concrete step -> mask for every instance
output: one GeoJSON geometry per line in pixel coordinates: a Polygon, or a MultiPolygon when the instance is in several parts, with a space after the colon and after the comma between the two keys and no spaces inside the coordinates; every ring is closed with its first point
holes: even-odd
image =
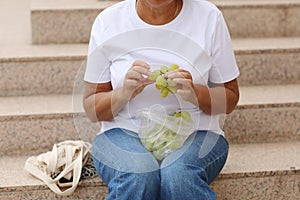
{"type": "MultiPolygon", "coordinates": [[[[73,195],[63,197],[56,194],[49,189],[43,182],[29,174],[24,168],[26,160],[29,156],[16,156],[0,157],[1,170],[3,170],[0,176],[0,199],[11,200],[20,200],[43,199],[47,200],[54,199],[62,199],[66,200],[85,199],[89,200],[104,199],[105,194],[107,193],[107,189],[104,185],[102,181],[98,177],[84,180],[81,182],[79,184],[73,195]]],[[[50,149],[45,149],[44,152],[52,150],[50,149]]]]}
{"type": "Polygon", "coordinates": [[[286,142],[288,143],[248,144],[235,144],[230,146],[230,150],[228,160],[223,170],[212,186],[216,192],[219,200],[237,200],[244,199],[271,200],[276,199],[280,200],[293,199],[298,199],[300,195],[299,185],[300,183],[300,162],[299,164],[300,142],[286,142]]]}
{"type": "Polygon", "coordinates": [[[239,83],[244,86],[251,85],[249,86],[259,85],[300,84],[300,37],[294,38],[290,38],[267,38],[237,39],[233,39],[233,44],[237,61],[241,74],[239,78],[239,83]]]}
{"type": "MultiPolygon", "coordinates": [[[[79,95],[70,96],[72,95],[46,95],[44,96],[8,97],[0,97],[0,153],[4,155],[14,155],[40,153],[46,148],[51,148],[54,143],[70,139],[82,139],[91,142],[100,128],[99,124],[93,124],[87,119],[83,113],[82,105],[82,97],[79,95]]],[[[246,143],[292,141],[300,141],[300,124],[298,123],[300,115],[300,95],[299,97],[300,83],[299,85],[242,87],[241,90],[241,99],[236,110],[225,118],[226,123],[224,127],[225,133],[230,143],[246,143]]]]}
{"type": "Polygon", "coordinates": [[[76,45],[71,44],[67,45],[21,45],[17,47],[7,47],[0,50],[0,74],[2,75],[0,79],[0,96],[19,96],[26,95],[49,94],[71,94],[73,90],[73,87],[77,73],[81,66],[84,65],[84,60],[87,53],[87,45],[76,45]]]}
{"type": "Polygon", "coordinates": [[[240,100],[237,108],[230,114],[226,116],[224,130],[226,137],[230,143],[254,143],[269,142],[292,141],[296,140],[300,141],[300,123],[298,123],[300,118],[300,98],[299,94],[300,88],[300,84],[296,85],[288,85],[266,86],[241,87],[240,94],[240,100]]]}
{"type": "MultiPolygon", "coordinates": [[[[228,160],[222,172],[212,185],[218,196],[218,200],[226,200],[248,199],[284,200],[289,199],[297,199],[300,194],[299,186],[300,182],[300,161],[298,157],[300,153],[300,142],[290,142],[286,143],[280,143],[231,145],[228,160]]],[[[99,177],[81,182],[74,194],[66,197],[59,197],[49,190],[46,185],[39,180],[33,177],[23,169],[27,156],[11,156],[9,157],[0,157],[0,169],[2,173],[0,175],[0,199],[16,200],[20,199],[24,200],[29,199],[103,199],[107,193],[107,189],[99,177]]]]}
{"type": "Polygon", "coordinates": [[[104,9],[116,3],[118,1],[108,1],[86,0],[55,0],[47,1],[43,0],[41,1],[37,1],[33,0],[31,6],[31,17],[32,37],[32,41],[34,44],[57,43],[87,43],[89,40],[90,30],[95,19],[98,14],[104,9]]]}
{"type": "Polygon", "coordinates": [[[40,153],[45,149],[51,147],[55,143],[66,140],[73,140],[80,139],[91,142],[100,129],[99,123],[92,123],[86,118],[81,104],[82,100],[82,96],[62,95],[47,95],[45,96],[10,97],[0,98],[0,141],[0,154],[13,155],[40,153]]]}
{"type": "MultiPolygon", "coordinates": [[[[90,30],[93,22],[97,15],[105,8],[118,2],[118,1],[75,0],[54,0],[50,1],[44,0],[33,0],[31,7],[32,40],[34,44],[56,43],[87,43],[89,39],[90,30]]],[[[300,17],[300,0],[255,0],[251,1],[235,0],[212,0],[221,10],[228,24],[229,29],[233,38],[256,37],[267,37],[300,36],[300,27],[298,26],[300,17]]]]}
{"type": "MultiPolygon", "coordinates": [[[[0,50],[0,74],[4,74],[0,79],[0,96],[40,95],[51,94],[71,94],[76,78],[81,81],[85,65],[85,60],[87,53],[87,44],[64,44],[62,45],[21,45],[17,47],[7,47],[0,50]]],[[[257,85],[300,84],[300,37],[295,38],[233,39],[233,44],[235,51],[236,57],[241,73],[239,80],[240,85],[257,85]]]]}

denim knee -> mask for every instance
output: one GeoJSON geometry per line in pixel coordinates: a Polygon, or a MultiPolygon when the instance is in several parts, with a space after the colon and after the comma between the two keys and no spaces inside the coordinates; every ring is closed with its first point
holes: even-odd
{"type": "Polygon", "coordinates": [[[155,159],[142,145],[139,140],[131,136],[126,135],[120,131],[122,129],[115,129],[108,133],[114,132],[110,134],[103,133],[97,136],[93,143],[92,148],[92,153],[94,158],[100,162],[100,163],[118,171],[133,173],[141,173],[155,171],[159,169],[159,165],[155,159]],[[124,144],[130,144],[127,146],[124,144]]]}
{"type": "Polygon", "coordinates": [[[200,167],[192,165],[177,164],[173,163],[173,164],[167,166],[161,169],[161,198],[170,200],[189,199],[193,199],[198,198],[196,199],[211,200],[216,199],[216,194],[212,191],[207,182],[207,178],[205,170],[200,167]]]}
{"type": "MultiPolygon", "coordinates": [[[[108,186],[109,193],[105,200],[126,200],[130,199],[141,200],[155,200],[159,199],[160,189],[160,174],[159,170],[152,171],[141,173],[119,171],[115,169],[108,166],[104,165],[100,162],[94,157],[94,163],[96,168],[99,175],[102,179],[104,183],[108,186]]],[[[146,171],[145,169],[141,171],[146,171]]]]}

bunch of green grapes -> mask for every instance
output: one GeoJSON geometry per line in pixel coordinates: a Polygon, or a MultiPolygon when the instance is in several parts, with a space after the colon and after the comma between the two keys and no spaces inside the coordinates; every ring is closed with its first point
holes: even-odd
{"type": "MultiPolygon", "coordinates": [[[[148,151],[153,153],[154,157],[158,160],[162,160],[167,154],[175,150],[181,146],[179,142],[180,140],[179,135],[175,132],[171,130],[164,126],[157,126],[159,127],[152,129],[154,130],[149,131],[146,138],[142,138],[141,140],[143,144],[148,151]]],[[[179,111],[181,112],[176,112],[172,115],[176,118],[180,118],[183,120],[190,122],[191,120],[191,116],[189,112],[185,111],[179,111]]]]}
{"type": "Polygon", "coordinates": [[[159,70],[154,70],[148,78],[148,79],[156,82],[156,87],[159,91],[160,89],[160,93],[163,98],[167,97],[170,91],[173,94],[177,93],[177,89],[176,84],[173,80],[165,77],[164,74],[168,72],[169,71],[171,71],[179,69],[179,66],[175,64],[171,64],[170,66],[161,66],[159,70]]]}

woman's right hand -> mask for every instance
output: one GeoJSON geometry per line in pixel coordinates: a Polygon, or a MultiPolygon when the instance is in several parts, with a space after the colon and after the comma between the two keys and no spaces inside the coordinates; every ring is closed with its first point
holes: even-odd
{"type": "Polygon", "coordinates": [[[125,75],[122,94],[127,100],[131,100],[132,99],[137,95],[142,92],[145,87],[154,82],[146,78],[151,74],[150,69],[150,67],[146,62],[142,61],[134,61],[132,65],[125,75]]]}

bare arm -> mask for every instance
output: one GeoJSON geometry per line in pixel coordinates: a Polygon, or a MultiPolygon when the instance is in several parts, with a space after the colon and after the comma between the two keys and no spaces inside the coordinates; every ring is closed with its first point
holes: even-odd
{"type": "Polygon", "coordinates": [[[223,84],[213,84],[209,87],[204,86],[200,85],[194,85],[196,96],[197,102],[194,104],[198,104],[201,109],[207,114],[217,114],[224,113],[228,114],[232,112],[236,106],[238,102],[239,98],[239,91],[238,86],[237,79],[232,80],[223,84]]]}
{"type": "Polygon", "coordinates": [[[112,90],[112,87],[110,82],[108,83],[98,84],[90,83],[86,83],[85,85],[84,102],[84,108],[87,115],[92,122],[103,121],[110,121],[113,117],[113,113],[116,113],[120,111],[127,102],[127,100],[121,94],[121,89],[112,90]]]}
{"type": "Polygon", "coordinates": [[[145,62],[141,61],[135,61],[131,67],[128,71],[125,76],[123,87],[114,89],[112,87],[111,82],[98,84],[92,83],[85,83],[85,89],[83,103],[85,111],[90,120],[94,122],[101,121],[109,121],[113,119],[115,114],[117,114],[126,104],[143,90],[145,86],[152,82],[142,76],[144,75],[148,76],[150,74],[149,69],[150,67],[145,62]]]}

